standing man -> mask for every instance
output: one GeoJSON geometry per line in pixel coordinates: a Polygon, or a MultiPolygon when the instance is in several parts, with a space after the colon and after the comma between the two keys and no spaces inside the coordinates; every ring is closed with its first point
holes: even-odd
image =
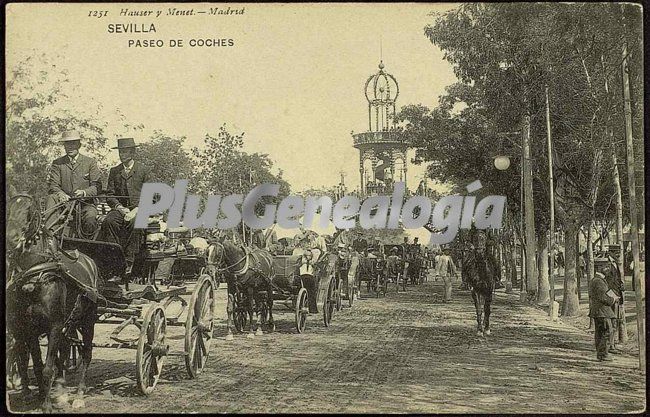
{"type": "Polygon", "coordinates": [[[108,195],[107,202],[111,209],[104,220],[98,240],[121,244],[126,256],[127,266],[126,274],[131,274],[135,259],[140,250],[141,230],[133,228],[139,202],[142,185],[149,181],[149,174],[143,164],[135,160],[137,146],[133,138],[121,138],[117,140],[119,146],[111,148],[118,150],[120,159],[122,163],[110,169],[106,193],[108,195]]]}
{"type": "Polygon", "coordinates": [[[452,275],[457,277],[457,270],[452,258],[449,254],[449,249],[444,249],[442,254],[439,258],[437,264],[436,271],[436,275],[443,277],[444,287],[444,295],[443,300],[445,303],[451,301],[452,293],[452,288],[451,279],[452,275]]]}
{"type": "MultiPolygon", "coordinates": [[[[79,153],[82,138],[78,132],[72,130],[63,132],[59,142],[63,144],[66,155],[54,160],[50,168],[48,178],[48,196],[45,208],[48,210],[60,203],[68,201],[72,197],[92,197],[97,195],[101,188],[101,175],[96,160],[92,158],[79,153]]],[[[81,228],[78,232],[84,237],[93,237],[98,227],[97,218],[97,210],[92,200],[86,201],[82,200],[80,204],[81,228]]],[[[56,224],[62,208],[51,213],[45,221],[46,227],[50,228],[56,224]]]]}
{"type": "Polygon", "coordinates": [[[604,256],[609,261],[607,265],[603,266],[603,274],[609,288],[618,298],[612,308],[615,317],[611,319],[611,328],[609,342],[609,353],[616,354],[622,354],[621,350],[616,347],[616,341],[620,342],[621,324],[621,320],[625,320],[625,315],[623,303],[624,291],[624,284],[621,280],[616,261],[607,251],[604,256]]]}
{"type": "Polygon", "coordinates": [[[616,318],[612,308],[619,299],[609,288],[605,276],[610,268],[610,263],[609,259],[602,257],[594,258],[594,265],[596,272],[589,285],[589,301],[590,305],[589,316],[594,320],[595,328],[595,344],[598,361],[611,361],[612,359],[608,356],[610,343],[611,319],[616,318]]]}

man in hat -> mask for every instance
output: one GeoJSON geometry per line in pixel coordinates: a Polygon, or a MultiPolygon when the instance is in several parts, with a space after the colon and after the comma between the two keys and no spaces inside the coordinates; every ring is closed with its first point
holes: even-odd
{"type": "MultiPolygon", "coordinates": [[[[92,197],[97,195],[101,188],[101,175],[96,160],[90,157],[79,153],[82,138],[78,132],[72,130],[63,132],[60,140],[65,150],[66,155],[54,160],[49,170],[48,181],[48,196],[46,204],[48,210],[60,203],[68,201],[71,197],[92,197]]],[[[97,219],[97,210],[92,199],[80,200],[81,229],[79,232],[84,236],[94,236],[98,226],[97,219]]],[[[46,220],[46,226],[49,228],[56,224],[63,207],[59,210],[55,210],[46,220]]]]}
{"type": "Polygon", "coordinates": [[[604,274],[610,273],[611,263],[609,259],[604,257],[599,257],[594,259],[595,274],[589,285],[589,301],[590,305],[589,316],[594,320],[595,330],[595,344],[598,361],[612,361],[608,355],[609,351],[611,326],[611,319],[616,318],[612,307],[620,298],[611,292],[604,274]]]}
{"type": "Polygon", "coordinates": [[[121,163],[110,169],[106,193],[108,197],[106,202],[112,209],[107,215],[103,222],[98,240],[121,244],[125,252],[127,264],[127,274],[130,274],[136,257],[140,250],[141,230],[133,228],[143,184],[149,181],[149,173],[144,165],[135,159],[137,146],[133,138],[119,138],[118,146],[111,148],[118,150],[121,163]]]}
{"type": "Polygon", "coordinates": [[[400,272],[400,258],[398,255],[398,247],[394,247],[390,250],[390,254],[386,260],[386,272],[389,282],[393,282],[393,278],[397,278],[397,276],[400,272]]]}
{"type": "Polygon", "coordinates": [[[446,248],[438,259],[435,274],[438,276],[442,277],[444,284],[444,293],[443,302],[450,302],[452,297],[452,281],[451,283],[452,276],[458,277],[457,269],[455,264],[453,260],[450,255],[450,250],[446,248]]]}
{"type": "Polygon", "coordinates": [[[616,354],[622,353],[621,350],[616,347],[616,342],[620,341],[621,325],[621,320],[625,320],[625,316],[623,304],[624,291],[625,291],[623,282],[616,261],[609,252],[604,252],[602,256],[608,260],[607,264],[603,263],[600,269],[604,276],[609,288],[618,298],[612,308],[615,317],[610,320],[611,324],[611,327],[609,343],[609,353],[616,354]]]}

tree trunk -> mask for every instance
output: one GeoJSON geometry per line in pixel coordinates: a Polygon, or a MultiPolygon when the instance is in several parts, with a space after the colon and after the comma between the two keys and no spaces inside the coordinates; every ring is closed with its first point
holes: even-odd
{"type": "MultiPolygon", "coordinates": [[[[646,347],[645,330],[645,277],[641,276],[639,231],[638,226],[638,220],[636,192],[636,165],[635,161],[632,126],[631,102],[629,83],[629,70],[627,60],[627,40],[624,39],[622,54],[623,58],[622,67],[624,102],[626,145],[628,180],[629,205],[631,224],[630,232],[633,258],[634,262],[633,281],[635,284],[635,290],[639,355],[639,369],[646,370],[646,359],[645,354],[646,347]]],[[[625,28],[624,4],[621,4],[623,27],[625,28]]]]}
{"type": "Polygon", "coordinates": [[[538,241],[539,255],[537,260],[539,275],[538,274],[537,301],[537,305],[550,305],[550,292],[548,256],[549,255],[548,240],[545,236],[538,236],[538,241]]]}
{"type": "MultiPolygon", "coordinates": [[[[623,207],[619,172],[617,160],[616,152],[612,145],[610,149],[612,158],[613,170],[613,177],[616,193],[615,203],[616,211],[616,243],[619,247],[619,252],[617,258],[617,262],[619,274],[619,278],[623,283],[623,287],[625,282],[624,273],[624,258],[623,235],[623,207]]],[[[621,343],[627,343],[627,335],[626,322],[623,315],[623,320],[620,321],[618,326],[619,334],[618,336],[621,343]]],[[[613,137],[613,133],[610,127],[609,132],[610,143],[614,144],[613,137]]],[[[624,308],[624,301],[620,308],[624,308]]]]}
{"type": "Polygon", "coordinates": [[[513,293],[513,285],[516,280],[516,269],[515,248],[511,241],[509,241],[504,254],[504,258],[506,263],[506,280],[505,284],[506,288],[506,293],[513,293]]]}
{"type": "Polygon", "coordinates": [[[529,294],[529,300],[536,298],[535,293],[537,289],[536,261],[534,205],[533,194],[532,162],[530,146],[530,114],[524,115],[524,127],[522,130],[522,134],[524,158],[524,166],[525,166],[523,178],[524,184],[524,209],[525,223],[526,259],[526,280],[527,278],[526,289],[529,294]]]}
{"type": "Polygon", "coordinates": [[[569,222],[565,230],[565,270],[564,287],[562,309],[562,316],[577,316],[579,313],[579,304],[576,274],[576,246],[579,230],[578,226],[573,222],[569,222]]]}
{"type": "Polygon", "coordinates": [[[587,288],[589,287],[590,283],[593,278],[595,273],[594,268],[594,261],[593,238],[593,233],[594,223],[592,219],[588,224],[586,248],[587,253],[586,262],[587,288]]]}

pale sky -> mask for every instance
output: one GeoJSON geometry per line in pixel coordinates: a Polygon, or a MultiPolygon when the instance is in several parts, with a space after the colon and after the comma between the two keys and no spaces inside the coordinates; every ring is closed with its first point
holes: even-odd
{"type": "MultiPolygon", "coordinates": [[[[434,20],[427,13],[454,8],[456,4],[210,4],[206,3],[152,4],[14,4],[7,5],[6,52],[8,66],[34,51],[63,54],[67,59],[61,65],[70,70],[70,78],[106,108],[119,108],[131,124],[143,123],[146,130],[135,139],[141,141],[157,128],[169,134],[187,136],[187,146],[200,145],[206,132],[215,132],[225,122],[231,131],[245,132],[245,147],[247,151],[268,153],[294,190],[338,184],[340,169],[346,173],[346,186],[356,188],[359,183],[358,151],[352,147],[351,131],[367,131],[367,104],[363,91],[365,80],[377,70],[382,38],[384,69],[397,78],[400,88],[397,106],[420,103],[433,108],[446,87],[456,81],[450,64],[443,60],[441,51],[424,36],[423,27],[434,20]],[[245,9],[244,15],[222,15],[166,16],[169,7],[185,10],[208,11],[210,7],[245,9]],[[108,24],[155,24],[156,33],[108,33],[108,24]],[[192,38],[233,38],[233,47],[189,47],[192,38]],[[129,40],[163,39],[165,48],[128,48],[129,40]],[[120,9],[155,11],[153,17],[119,17],[120,9]],[[184,48],[168,48],[169,39],[184,39],[184,48]],[[87,16],[91,10],[107,10],[109,16],[100,18],[87,16]]],[[[424,169],[410,165],[408,187],[413,189],[424,169]]],[[[108,132],[111,143],[124,132],[108,132]]]]}

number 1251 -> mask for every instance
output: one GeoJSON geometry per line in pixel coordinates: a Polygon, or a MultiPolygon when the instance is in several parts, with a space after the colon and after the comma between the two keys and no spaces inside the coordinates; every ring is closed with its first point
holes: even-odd
{"type": "Polygon", "coordinates": [[[108,12],[109,11],[104,11],[90,10],[88,16],[90,17],[94,17],[101,18],[107,16],[108,12]]]}

